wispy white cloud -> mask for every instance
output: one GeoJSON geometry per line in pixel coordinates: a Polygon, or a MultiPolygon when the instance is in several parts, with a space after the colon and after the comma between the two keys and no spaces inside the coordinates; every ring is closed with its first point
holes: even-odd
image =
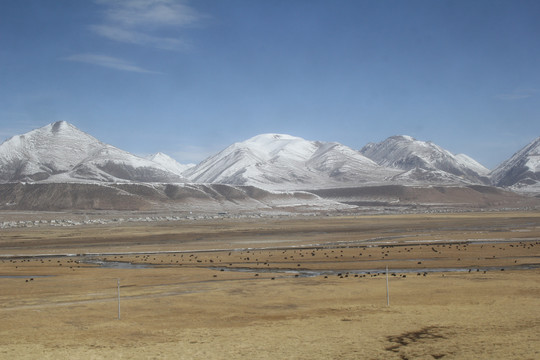
{"type": "Polygon", "coordinates": [[[115,41],[170,50],[184,50],[188,48],[187,42],[176,37],[163,36],[163,31],[196,26],[200,24],[204,16],[188,5],[186,1],[178,0],[94,0],[98,4],[104,6],[104,15],[102,23],[90,26],[90,30],[99,35],[115,41]]]}
{"type": "Polygon", "coordinates": [[[189,26],[195,24],[201,19],[201,15],[195,10],[188,5],[186,1],[178,0],[96,0],[96,3],[107,6],[105,13],[109,21],[121,24],[125,26],[152,25],[150,26],[189,26]]]}
{"type": "Polygon", "coordinates": [[[133,30],[107,25],[94,25],[90,27],[92,31],[99,35],[115,41],[140,45],[145,45],[167,50],[176,50],[189,48],[189,44],[182,40],[174,38],[162,37],[157,37],[133,30]]]}
{"type": "Polygon", "coordinates": [[[509,100],[507,101],[518,100],[532,97],[536,95],[540,92],[540,90],[531,88],[527,88],[529,89],[517,89],[509,93],[501,94],[496,95],[496,98],[503,100],[509,100]]]}
{"type": "Polygon", "coordinates": [[[85,63],[114,69],[123,71],[140,73],[155,74],[160,74],[162,73],[150,70],[140,67],[122,59],[117,58],[105,55],[97,54],[76,54],[63,58],[63,60],[70,61],[85,63]]]}

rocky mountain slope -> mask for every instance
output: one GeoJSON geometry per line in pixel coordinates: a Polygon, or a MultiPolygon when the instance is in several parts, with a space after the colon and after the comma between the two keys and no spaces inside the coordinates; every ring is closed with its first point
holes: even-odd
{"type": "Polygon", "coordinates": [[[232,145],[196,165],[183,165],[161,152],[144,159],[102,142],[65,122],[57,122],[21,135],[17,135],[0,144],[0,183],[21,182],[74,183],[197,183],[254,186],[268,190],[286,191],[383,185],[432,186],[464,186],[480,184],[490,184],[522,191],[539,192],[540,137],[525,147],[491,173],[479,163],[464,154],[455,155],[431,142],[420,141],[408,136],[393,136],[379,143],[370,143],[359,151],[335,142],[310,141],[294,136],[279,134],[262,134],[232,145]]]}
{"type": "Polygon", "coordinates": [[[200,184],[102,183],[0,183],[0,210],[30,210],[41,211],[84,210],[118,210],[141,211],[170,211],[187,213],[196,212],[215,214],[222,212],[257,212],[261,211],[273,213],[323,211],[350,209],[349,205],[325,199],[308,192],[296,192],[276,193],[249,186],[234,186],[214,184],[200,184]]]}
{"type": "Polygon", "coordinates": [[[12,137],[0,145],[0,182],[27,181],[70,182],[76,181],[83,182],[93,181],[116,182],[183,182],[184,178],[156,162],[138,157],[108,144],[103,143],[66,122],[60,121],[29,132],[25,134],[12,137]]]}
{"type": "Polygon", "coordinates": [[[497,168],[492,171],[490,175],[492,183],[497,186],[510,187],[515,190],[530,192],[540,192],[540,136],[517,152],[509,159],[500,164],[497,168]]]}
{"type": "Polygon", "coordinates": [[[201,163],[183,173],[191,182],[204,183],[221,183],[239,185],[250,185],[273,189],[312,188],[335,186],[354,183],[358,185],[363,183],[384,181],[386,178],[397,175],[400,171],[385,168],[368,159],[357,151],[338,143],[330,143],[305,140],[301,138],[288,135],[276,134],[262,134],[242,142],[233,144],[217,154],[208,158],[201,163]]]}
{"type": "Polygon", "coordinates": [[[361,208],[383,208],[387,210],[396,209],[413,210],[432,210],[436,211],[442,209],[455,208],[463,210],[484,209],[535,208],[540,207],[540,199],[529,196],[524,196],[508,190],[483,185],[451,186],[415,186],[393,185],[382,185],[378,186],[372,186],[348,188],[324,189],[310,191],[326,199],[340,202],[361,208]]]}
{"type": "Polygon", "coordinates": [[[447,181],[452,182],[489,183],[487,176],[490,171],[468,156],[463,154],[455,155],[431,142],[420,141],[408,136],[392,136],[379,143],[371,143],[362,148],[360,152],[380,165],[407,171],[394,179],[396,180],[411,178],[418,181],[423,180],[427,182],[447,181]]]}

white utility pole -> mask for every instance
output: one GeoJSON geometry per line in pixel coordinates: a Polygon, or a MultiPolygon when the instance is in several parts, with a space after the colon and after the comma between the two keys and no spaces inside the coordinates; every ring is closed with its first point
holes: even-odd
{"type": "Polygon", "coordinates": [[[388,273],[388,266],[386,266],[386,288],[387,302],[387,306],[389,306],[389,290],[388,273]]]}
{"type": "Polygon", "coordinates": [[[121,314],[120,299],[120,280],[121,279],[117,278],[117,285],[118,303],[118,320],[122,319],[121,318],[121,314]]]}

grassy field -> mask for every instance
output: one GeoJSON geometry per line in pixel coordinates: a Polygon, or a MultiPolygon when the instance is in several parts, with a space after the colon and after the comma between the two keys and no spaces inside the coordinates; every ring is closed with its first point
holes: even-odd
{"type": "Polygon", "coordinates": [[[540,358],[540,214],[534,211],[460,214],[302,218],[254,220],[222,220],[60,228],[47,227],[5,230],[0,236],[0,317],[0,359],[158,359],[162,358],[203,359],[535,359],[540,358]],[[387,301],[385,268],[389,266],[389,305],[387,301]],[[118,320],[118,280],[120,284],[121,313],[118,320]]]}

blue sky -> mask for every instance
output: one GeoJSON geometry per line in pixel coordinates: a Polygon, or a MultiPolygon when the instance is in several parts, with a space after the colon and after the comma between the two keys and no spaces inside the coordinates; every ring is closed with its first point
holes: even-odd
{"type": "Polygon", "coordinates": [[[379,142],[392,135],[407,134],[420,140],[431,141],[455,153],[465,153],[492,169],[540,134],[540,1],[498,0],[433,1],[293,0],[5,0],[0,3],[0,141],[62,119],[103,141],[139,155],[163,151],[183,163],[196,162],[229,145],[261,133],[285,133],[311,140],[336,141],[357,149],[369,142],[379,142]]]}

